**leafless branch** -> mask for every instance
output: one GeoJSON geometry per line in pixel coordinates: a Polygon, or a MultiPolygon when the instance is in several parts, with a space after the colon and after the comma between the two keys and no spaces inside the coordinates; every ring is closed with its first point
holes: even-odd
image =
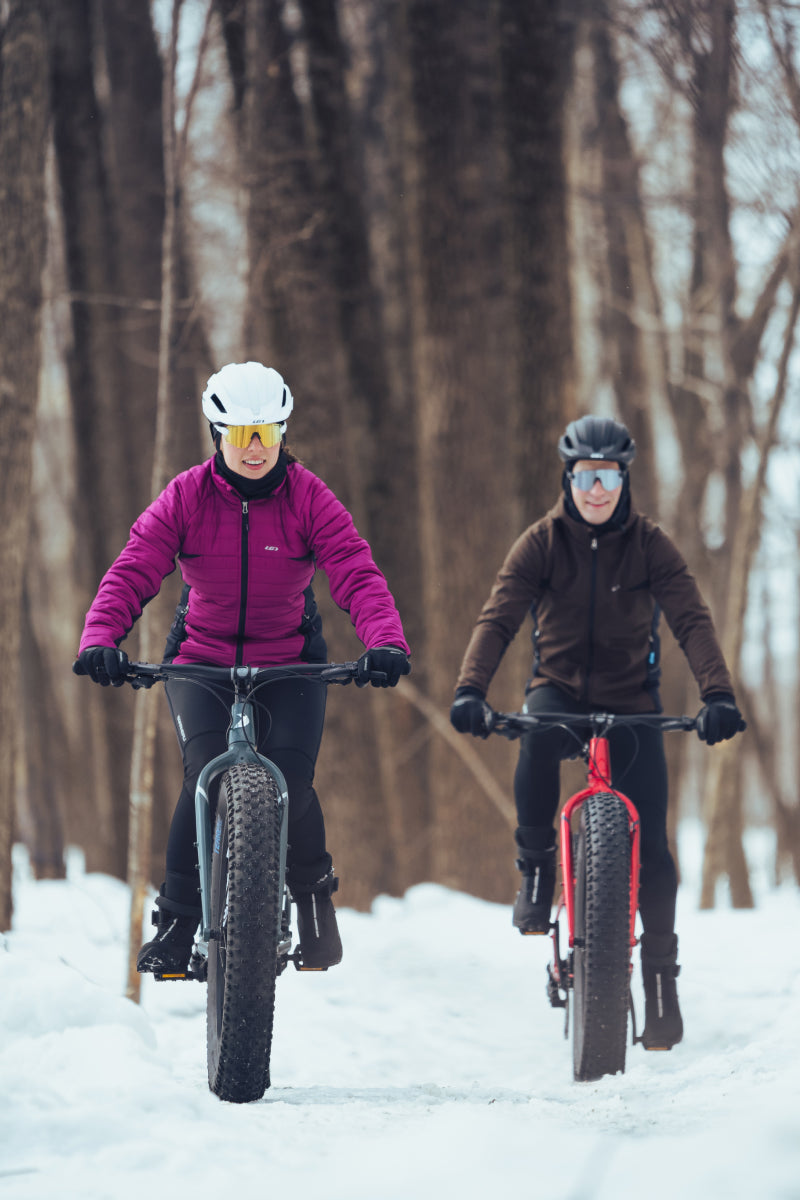
{"type": "Polygon", "coordinates": [[[401,679],[396,687],[402,696],[419,711],[431,725],[436,733],[445,740],[463,762],[490,801],[496,808],[511,829],[515,828],[517,823],[516,811],[505,792],[498,784],[475,750],[465,737],[454,730],[445,716],[431,700],[406,679],[401,679]]]}

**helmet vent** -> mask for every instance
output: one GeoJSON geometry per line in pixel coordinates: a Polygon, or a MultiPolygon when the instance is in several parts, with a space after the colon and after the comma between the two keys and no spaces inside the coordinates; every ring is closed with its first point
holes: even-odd
{"type": "Polygon", "coordinates": [[[212,393],[210,399],[216,406],[221,413],[225,413],[227,411],[219,398],[215,393],[212,393]]]}
{"type": "Polygon", "coordinates": [[[283,390],[281,408],[283,408],[286,406],[287,396],[287,390],[285,386],[284,386],[283,390]]]}

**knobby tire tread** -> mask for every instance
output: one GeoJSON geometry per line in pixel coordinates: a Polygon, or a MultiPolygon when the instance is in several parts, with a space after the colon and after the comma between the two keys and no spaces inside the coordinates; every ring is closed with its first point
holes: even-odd
{"type": "Polygon", "coordinates": [[[212,859],[211,902],[213,928],[220,936],[209,942],[207,1020],[208,1076],[210,1090],[226,1101],[247,1102],[261,1098],[270,1085],[270,1057],[272,1041],[281,904],[280,873],[281,806],[277,783],[272,775],[259,765],[234,765],[223,776],[220,787],[212,859]]]}
{"type": "Polygon", "coordinates": [[[575,1079],[581,1081],[597,1080],[604,1075],[625,1071],[630,975],[630,867],[631,845],[628,813],[621,801],[611,794],[602,793],[589,798],[582,806],[577,841],[575,907],[573,1059],[575,1079]]]}

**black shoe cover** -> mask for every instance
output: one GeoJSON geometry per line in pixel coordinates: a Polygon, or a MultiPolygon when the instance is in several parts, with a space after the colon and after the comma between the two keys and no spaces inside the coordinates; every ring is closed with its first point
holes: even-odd
{"type": "Polygon", "coordinates": [[[523,851],[523,856],[517,860],[517,865],[523,874],[521,886],[516,898],[513,911],[513,925],[523,934],[545,934],[549,931],[553,895],[555,887],[555,846],[541,851],[523,851]]]}
{"type": "Polygon", "coordinates": [[[153,922],[157,928],[156,936],[150,941],[142,946],[137,957],[137,972],[142,973],[152,973],[164,977],[183,977],[187,975],[198,923],[197,918],[181,916],[164,909],[158,909],[153,915],[153,922]]]}
{"type": "Polygon", "coordinates": [[[662,935],[643,933],[641,940],[641,956],[642,976],[645,994],[645,1025],[641,1039],[644,1049],[655,1051],[668,1051],[683,1039],[683,1024],[678,1001],[676,981],[680,968],[677,964],[678,937],[673,934],[662,935]]]}
{"type": "Polygon", "coordinates": [[[290,882],[290,889],[297,913],[299,947],[302,970],[325,970],[341,962],[343,951],[334,907],[331,897],[339,884],[332,872],[309,887],[293,886],[290,882]]]}

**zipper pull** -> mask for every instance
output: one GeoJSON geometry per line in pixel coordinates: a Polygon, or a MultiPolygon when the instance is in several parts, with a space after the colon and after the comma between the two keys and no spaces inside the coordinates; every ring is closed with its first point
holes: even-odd
{"type": "Polygon", "coordinates": [[[242,507],[243,515],[247,515],[248,513],[249,501],[246,499],[242,499],[242,507]]]}
{"type": "Polygon", "coordinates": [[[596,537],[593,537],[590,544],[590,548],[594,551],[596,551],[598,547],[598,541],[596,537]]]}

